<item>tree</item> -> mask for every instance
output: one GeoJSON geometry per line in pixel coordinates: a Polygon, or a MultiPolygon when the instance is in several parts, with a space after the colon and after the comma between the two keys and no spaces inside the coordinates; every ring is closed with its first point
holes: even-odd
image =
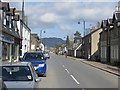
{"type": "Polygon", "coordinates": [[[70,41],[69,36],[67,36],[66,41],[66,47],[69,48],[70,48],[70,41]]]}
{"type": "Polygon", "coordinates": [[[57,55],[59,53],[59,49],[63,46],[61,45],[63,44],[57,43],[55,49],[56,47],[55,52],[57,55]]]}
{"type": "Polygon", "coordinates": [[[76,31],[74,35],[76,37],[81,37],[81,33],[77,31],[76,31]]]}

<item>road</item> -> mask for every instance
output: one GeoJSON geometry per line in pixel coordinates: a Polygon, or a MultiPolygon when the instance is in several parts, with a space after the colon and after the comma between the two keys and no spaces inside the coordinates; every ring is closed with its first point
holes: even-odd
{"type": "Polygon", "coordinates": [[[77,60],[73,60],[69,58],[65,58],[64,56],[58,56],[54,54],[51,54],[51,58],[47,60],[47,77],[42,77],[42,82],[41,80],[40,87],[43,88],[118,88],[118,77],[114,75],[104,71],[98,69],[91,66],[85,64],[77,60]]]}

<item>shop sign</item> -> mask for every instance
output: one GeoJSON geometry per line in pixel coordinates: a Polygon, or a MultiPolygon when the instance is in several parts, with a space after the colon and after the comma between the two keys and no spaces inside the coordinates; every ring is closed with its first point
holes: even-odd
{"type": "Polygon", "coordinates": [[[6,35],[1,35],[0,40],[8,43],[12,43],[13,45],[14,41],[14,37],[13,37],[9,35],[5,34],[6,35]]]}

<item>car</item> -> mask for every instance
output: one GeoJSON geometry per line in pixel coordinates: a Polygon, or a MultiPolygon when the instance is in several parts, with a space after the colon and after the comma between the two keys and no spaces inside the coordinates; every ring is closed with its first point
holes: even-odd
{"type": "Polygon", "coordinates": [[[8,90],[8,89],[6,85],[2,79],[2,77],[0,77],[0,90],[8,90]]]}
{"type": "Polygon", "coordinates": [[[4,63],[0,64],[0,66],[2,69],[2,79],[6,85],[8,89],[9,90],[9,89],[12,90],[18,90],[16,89],[21,90],[23,90],[25,87],[25,90],[27,89],[29,90],[33,90],[37,88],[39,88],[40,83],[41,79],[42,78],[38,77],[34,69],[34,68],[31,63],[27,62],[20,62],[12,63],[12,64],[8,62],[6,63],[4,63]]]}
{"type": "Polygon", "coordinates": [[[44,52],[44,56],[48,59],[50,59],[50,56],[48,52],[44,52]]]}
{"type": "Polygon", "coordinates": [[[26,52],[23,57],[23,58],[20,59],[21,62],[25,62],[23,61],[27,62],[31,62],[34,67],[36,72],[36,73],[39,75],[37,76],[42,75],[46,77],[46,69],[47,67],[46,62],[46,58],[44,56],[43,52],[26,52]]]}

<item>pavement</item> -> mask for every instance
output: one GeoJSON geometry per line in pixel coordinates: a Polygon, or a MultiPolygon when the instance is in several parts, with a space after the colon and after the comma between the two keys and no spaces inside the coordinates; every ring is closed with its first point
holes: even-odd
{"type": "Polygon", "coordinates": [[[107,72],[118,76],[120,77],[120,68],[116,67],[118,66],[113,66],[106,64],[104,64],[100,62],[92,61],[85,59],[78,58],[72,57],[68,57],[74,60],[79,60],[83,63],[91,66],[99,69],[107,72]]]}

